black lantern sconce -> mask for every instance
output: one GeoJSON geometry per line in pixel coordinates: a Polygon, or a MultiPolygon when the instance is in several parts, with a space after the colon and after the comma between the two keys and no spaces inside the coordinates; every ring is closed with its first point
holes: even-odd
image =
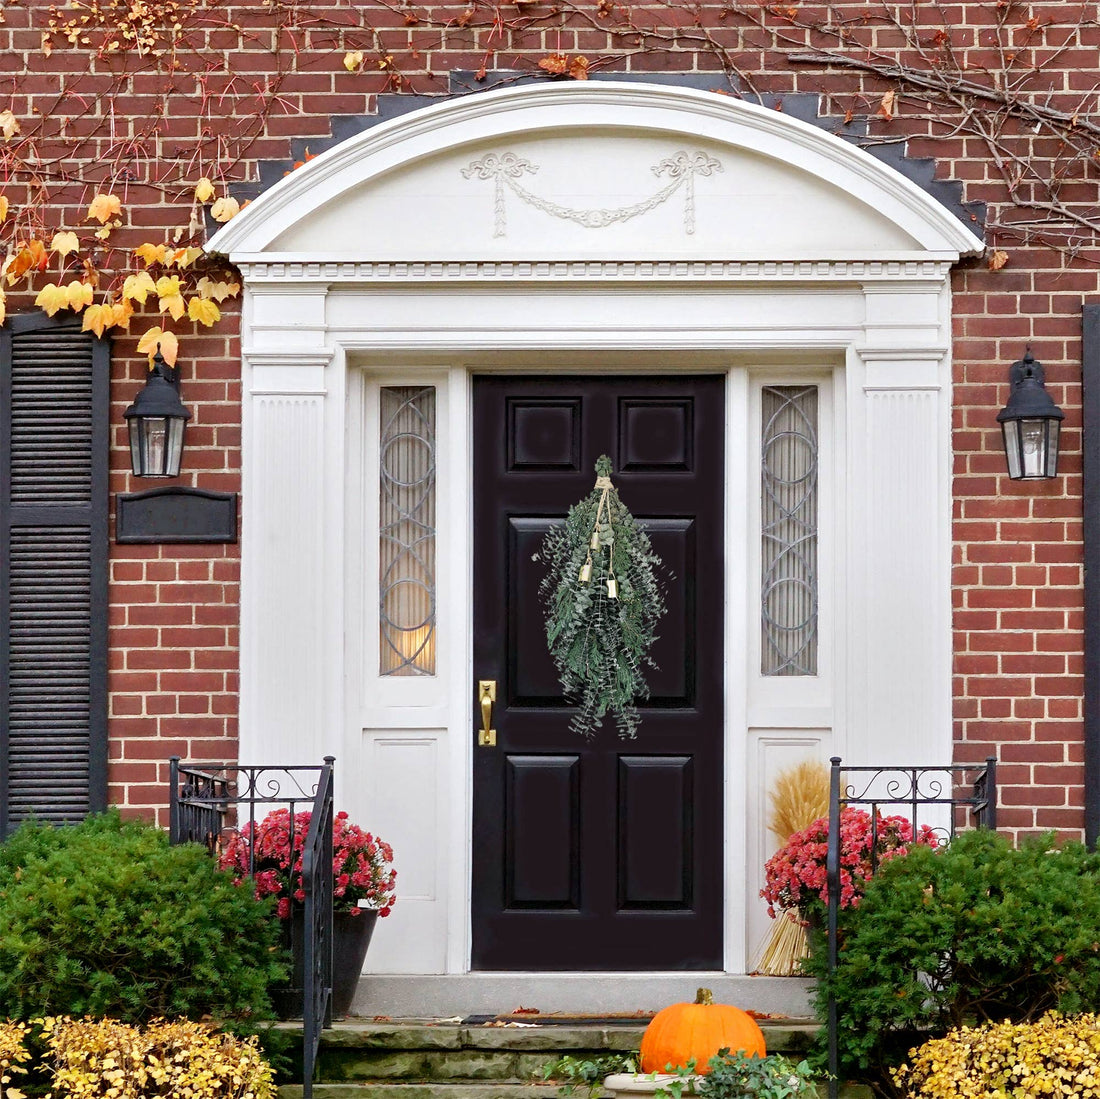
{"type": "Polygon", "coordinates": [[[1014,363],[1010,369],[1010,394],[1008,402],[997,417],[1002,429],[1010,480],[1034,480],[1054,478],[1057,473],[1060,425],[1065,415],[1045,390],[1043,365],[1033,359],[1028,347],[1023,359],[1014,363]]]}
{"type": "Polygon", "coordinates": [[[179,398],[179,371],[167,365],[158,347],[146,377],[145,384],[124,414],[128,424],[133,475],[141,477],[178,477],[184,444],[184,428],[191,415],[179,398]]]}

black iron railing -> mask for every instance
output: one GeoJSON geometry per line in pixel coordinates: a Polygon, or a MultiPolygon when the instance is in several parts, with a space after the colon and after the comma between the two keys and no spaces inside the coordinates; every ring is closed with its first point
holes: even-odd
{"type": "Polygon", "coordinates": [[[827,957],[830,986],[827,1003],[829,1099],[837,1099],[839,1088],[838,1009],[832,984],[838,961],[838,929],[841,895],[840,819],[842,807],[862,806],[871,817],[871,872],[878,870],[878,827],[882,816],[904,816],[916,837],[921,826],[930,826],[941,843],[949,842],[958,829],[971,824],[980,828],[996,828],[996,757],[988,757],[983,764],[969,765],[879,767],[873,766],[842,767],[841,757],[831,757],[829,821],[827,852],[827,957]]]}
{"type": "MultiPolygon", "coordinates": [[[[296,814],[308,808],[311,819],[302,850],[302,888],[304,893],[303,1046],[303,1099],[312,1098],[312,1084],[322,1029],[332,1023],[333,847],[333,757],[326,756],[321,766],[257,766],[209,764],[182,764],[177,756],[170,759],[170,839],[172,843],[198,842],[217,855],[229,831],[245,831],[254,836],[257,823],[257,806],[287,808],[289,813],[289,850],[296,850],[296,814]]],[[[249,844],[249,875],[255,872],[254,845],[249,844]]]]}

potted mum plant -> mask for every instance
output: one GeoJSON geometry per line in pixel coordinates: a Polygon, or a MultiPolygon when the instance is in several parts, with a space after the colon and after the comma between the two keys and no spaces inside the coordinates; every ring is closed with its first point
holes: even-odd
{"type": "MultiPolygon", "coordinates": [[[[824,926],[828,902],[827,859],[829,820],[822,817],[796,833],[765,864],[765,888],[760,893],[768,903],[768,913],[773,919],[786,912],[796,912],[803,925],[811,928],[824,926]]],[[[910,822],[902,816],[879,816],[876,823],[864,809],[845,807],[840,812],[840,904],[842,908],[857,906],[875,865],[906,853],[911,843],[936,847],[939,841],[933,829],[926,825],[920,825],[915,836],[910,822]]]]}
{"type": "MultiPolygon", "coordinates": [[[[337,812],[333,821],[333,1011],[342,1016],[349,1011],[370,939],[378,919],[389,915],[396,900],[396,873],[391,845],[349,822],[347,812],[337,812]]],[[[293,815],[285,808],[273,811],[259,822],[247,824],[224,844],[219,865],[237,872],[239,884],[251,873],[257,897],[276,897],[276,913],[283,923],[285,940],[294,955],[293,986],[284,998],[289,1013],[300,1011],[303,968],[303,921],[302,854],[312,815],[307,810],[293,815]]]]}

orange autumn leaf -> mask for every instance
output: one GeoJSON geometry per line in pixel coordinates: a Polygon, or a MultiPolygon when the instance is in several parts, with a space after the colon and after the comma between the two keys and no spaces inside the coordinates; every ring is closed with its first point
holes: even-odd
{"type": "Polygon", "coordinates": [[[86,307],[91,305],[94,297],[94,289],[89,283],[73,279],[65,288],[69,307],[78,312],[86,307]]]}
{"type": "Polygon", "coordinates": [[[554,53],[548,55],[538,62],[538,66],[552,75],[563,75],[568,71],[569,65],[569,60],[565,54],[559,53],[554,53]]]}
{"type": "Polygon", "coordinates": [[[101,305],[91,305],[85,308],[81,330],[93,332],[97,337],[102,337],[105,329],[113,324],[113,306],[99,304],[101,305]]]}
{"type": "Polygon", "coordinates": [[[127,330],[134,311],[132,302],[128,299],[124,298],[110,307],[112,311],[112,319],[110,323],[127,330]]]}
{"type": "Polygon", "coordinates": [[[987,264],[989,269],[993,271],[999,270],[1005,266],[1009,259],[1009,255],[1007,251],[997,249],[990,254],[987,264]]]}
{"type": "Polygon", "coordinates": [[[583,56],[577,56],[571,61],[568,71],[570,78],[577,80],[587,80],[588,76],[589,60],[583,56]]]}
{"type": "Polygon", "coordinates": [[[45,271],[49,262],[49,254],[41,240],[35,238],[19,245],[19,250],[11,261],[7,268],[8,282],[10,286],[20,278],[32,270],[45,271]]]}
{"type": "Polygon", "coordinates": [[[93,219],[99,221],[102,226],[113,218],[119,216],[121,212],[121,203],[119,198],[112,193],[98,193],[93,199],[90,205],[86,216],[89,220],[93,219]]]}
{"type": "Polygon", "coordinates": [[[894,117],[896,101],[896,92],[893,90],[888,90],[882,97],[879,107],[876,114],[888,121],[894,117]]]}
{"type": "Polygon", "coordinates": [[[178,340],[174,333],[164,330],[159,327],[152,327],[140,339],[137,348],[137,352],[147,354],[151,360],[157,351],[158,347],[166,363],[171,366],[175,364],[178,353],[178,340]]]}

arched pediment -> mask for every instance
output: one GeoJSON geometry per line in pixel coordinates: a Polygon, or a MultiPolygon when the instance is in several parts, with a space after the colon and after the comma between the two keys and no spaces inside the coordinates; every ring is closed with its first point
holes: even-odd
{"type": "Polygon", "coordinates": [[[378,125],[316,157],[265,192],[212,238],[209,247],[241,263],[257,260],[325,261],[753,260],[891,259],[930,256],[949,259],[982,251],[982,241],[937,201],[894,169],[840,138],[783,113],[721,95],[682,87],[608,82],[532,85],[451,99],[378,125]]]}

